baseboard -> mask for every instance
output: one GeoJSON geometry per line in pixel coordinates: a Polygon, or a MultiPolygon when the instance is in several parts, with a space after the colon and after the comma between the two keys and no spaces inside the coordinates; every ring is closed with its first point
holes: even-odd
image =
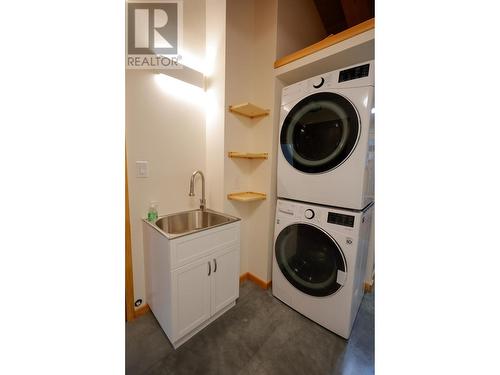
{"type": "Polygon", "coordinates": [[[150,308],[148,304],[145,304],[145,305],[135,310],[134,313],[135,318],[139,317],[149,312],[150,310],[150,308]]]}
{"type": "Polygon", "coordinates": [[[372,280],[372,283],[369,283],[365,282],[364,285],[364,292],[367,293],[371,293],[373,291],[374,287],[374,283],[372,280]]]}
{"type": "Polygon", "coordinates": [[[259,286],[263,289],[269,289],[272,283],[272,280],[271,280],[267,282],[263,280],[249,272],[248,272],[241,275],[240,276],[240,283],[241,283],[246,280],[248,280],[254,283],[259,286]]]}
{"type": "Polygon", "coordinates": [[[240,280],[240,284],[246,280],[248,279],[248,273],[248,272],[241,275],[240,274],[239,282],[240,280]]]}

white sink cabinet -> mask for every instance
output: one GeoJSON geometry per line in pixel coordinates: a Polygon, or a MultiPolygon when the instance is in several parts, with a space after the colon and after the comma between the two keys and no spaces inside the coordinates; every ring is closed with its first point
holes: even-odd
{"type": "Polygon", "coordinates": [[[171,239],[151,223],[144,221],[143,226],[144,249],[146,278],[146,298],[151,310],[174,347],[177,348],[198,332],[235,305],[235,301],[239,296],[240,244],[240,225],[239,221],[171,239]]]}

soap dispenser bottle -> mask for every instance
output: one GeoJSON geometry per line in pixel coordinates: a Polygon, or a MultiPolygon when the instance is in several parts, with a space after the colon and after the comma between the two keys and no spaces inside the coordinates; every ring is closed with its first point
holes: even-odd
{"type": "Polygon", "coordinates": [[[150,204],[147,216],[147,218],[149,222],[153,222],[157,220],[158,216],[158,203],[153,201],[149,203],[150,204]]]}

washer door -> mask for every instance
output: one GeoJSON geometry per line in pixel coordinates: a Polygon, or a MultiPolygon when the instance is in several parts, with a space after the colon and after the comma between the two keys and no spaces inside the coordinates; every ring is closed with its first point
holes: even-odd
{"type": "Polygon", "coordinates": [[[285,277],[296,288],[309,295],[316,296],[329,296],[341,288],[346,276],[346,267],[344,257],[336,241],[319,228],[311,225],[298,223],[284,228],[277,237],[275,245],[275,254],[278,266],[285,277]]]}
{"type": "Polygon", "coordinates": [[[285,119],[281,131],[280,138],[281,148],[284,156],[290,165],[300,171],[308,173],[320,173],[334,169],[344,162],[350,155],[356,146],[360,131],[358,116],[355,108],[347,99],[340,95],[326,92],[309,95],[294,106],[285,119]]]}

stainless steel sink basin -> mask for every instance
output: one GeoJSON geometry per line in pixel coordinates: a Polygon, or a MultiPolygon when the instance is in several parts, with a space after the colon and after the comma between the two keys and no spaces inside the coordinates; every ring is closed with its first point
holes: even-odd
{"type": "Polygon", "coordinates": [[[210,210],[199,210],[188,211],[172,214],[160,217],[154,224],[157,227],[170,238],[176,237],[187,234],[207,229],[234,222],[240,219],[210,210]]]}

